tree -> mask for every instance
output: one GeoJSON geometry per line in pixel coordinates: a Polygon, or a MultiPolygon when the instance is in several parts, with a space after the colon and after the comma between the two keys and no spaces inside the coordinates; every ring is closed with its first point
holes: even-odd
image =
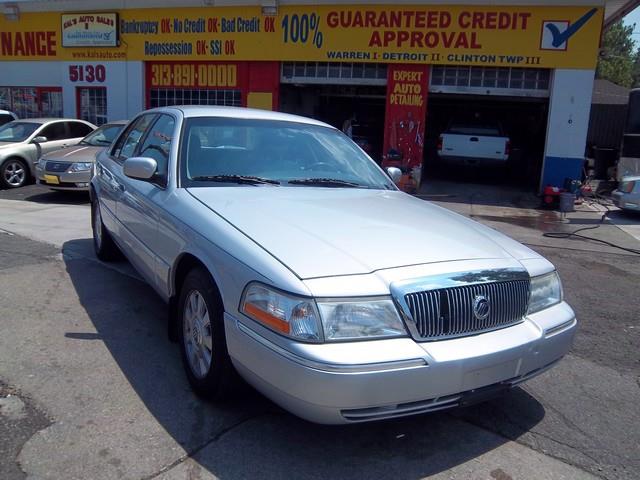
{"type": "Polygon", "coordinates": [[[632,37],[634,25],[625,26],[622,21],[618,21],[608,28],[604,33],[601,52],[598,61],[596,74],[597,78],[607,79],[612,82],[625,87],[632,87],[635,79],[637,55],[635,51],[635,42],[632,37]]]}

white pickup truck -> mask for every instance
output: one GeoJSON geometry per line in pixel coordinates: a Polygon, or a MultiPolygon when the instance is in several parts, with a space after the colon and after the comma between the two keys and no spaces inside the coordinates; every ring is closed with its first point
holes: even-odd
{"type": "Polygon", "coordinates": [[[443,162],[478,166],[502,166],[507,164],[510,151],[510,139],[505,136],[501,127],[497,122],[482,122],[476,121],[458,122],[454,121],[439,137],[437,148],[439,157],[443,162]]]}

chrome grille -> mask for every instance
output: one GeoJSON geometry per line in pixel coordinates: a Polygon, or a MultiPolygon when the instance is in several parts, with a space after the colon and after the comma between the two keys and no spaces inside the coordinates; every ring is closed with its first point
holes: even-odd
{"type": "Polygon", "coordinates": [[[47,161],[45,167],[45,171],[50,172],[65,172],[71,165],[71,163],[67,162],[66,162],[47,161]]]}
{"type": "Polygon", "coordinates": [[[404,298],[420,339],[438,339],[469,335],[512,325],[521,321],[526,312],[529,298],[529,280],[522,279],[500,282],[476,284],[411,293],[406,294],[404,298]],[[490,304],[489,314],[484,318],[479,318],[474,313],[474,303],[479,296],[484,296],[490,304]]]}

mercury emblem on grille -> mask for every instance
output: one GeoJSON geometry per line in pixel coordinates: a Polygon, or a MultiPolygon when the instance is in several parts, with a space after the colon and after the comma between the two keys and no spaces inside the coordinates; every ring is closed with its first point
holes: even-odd
{"type": "Polygon", "coordinates": [[[483,320],[487,318],[489,314],[490,310],[490,304],[488,299],[483,295],[477,295],[474,300],[473,307],[473,312],[475,317],[479,320],[483,320]]]}

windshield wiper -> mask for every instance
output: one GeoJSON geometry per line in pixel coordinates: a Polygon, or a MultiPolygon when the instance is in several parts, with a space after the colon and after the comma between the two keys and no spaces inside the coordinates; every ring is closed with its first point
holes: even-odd
{"type": "Polygon", "coordinates": [[[223,182],[232,183],[256,185],[263,184],[280,185],[280,182],[270,179],[255,176],[235,175],[212,175],[196,176],[190,180],[199,181],[223,182]]]}
{"type": "Polygon", "coordinates": [[[360,184],[339,179],[325,178],[308,178],[304,179],[295,179],[287,181],[290,184],[295,184],[316,186],[341,187],[366,188],[366,186],[360,184]]]}

